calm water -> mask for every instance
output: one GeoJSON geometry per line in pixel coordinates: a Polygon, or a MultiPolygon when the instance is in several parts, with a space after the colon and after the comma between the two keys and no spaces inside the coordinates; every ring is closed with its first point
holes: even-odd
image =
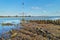
{"type": "MultiPolygon", "coordinates": [[[[13,23],[13,24],[19,24],[22,19],[22,17],[14,18],[14,17],[13,18],[0,18],[0,35],[2,35],[2,33],[4,33],[4,32],[8,32],[9,30],[11,30],[11,29],[16,29],[16,28],[19,28],[17,26],[14,26],[14,25],[13,26],[2,26],[1,24],[3,23],[13,23]]],[[[55,20],[55,19],[60,19],[60,16],[40,17],[37,16],[37,17],[26,17],[25,20],[55,20]]],[[[21,27],[19,26],[19,27],[21,27]]]]}

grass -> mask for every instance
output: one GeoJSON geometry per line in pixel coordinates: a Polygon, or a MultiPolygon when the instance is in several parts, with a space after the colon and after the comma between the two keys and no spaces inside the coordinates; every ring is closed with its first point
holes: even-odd
{"type": "Polygon", "coordinates": [[[15,24],[9,23],[2,23],[2,26],[11,26],[15,24]]]}

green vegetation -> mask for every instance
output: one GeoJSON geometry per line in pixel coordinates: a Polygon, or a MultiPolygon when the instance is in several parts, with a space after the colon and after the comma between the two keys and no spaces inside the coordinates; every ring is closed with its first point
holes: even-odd
{"type": "Polygon", "coordinates": [[[15,24],[9,23],[2,23],[2,26],[11,26],[15,24]]]}

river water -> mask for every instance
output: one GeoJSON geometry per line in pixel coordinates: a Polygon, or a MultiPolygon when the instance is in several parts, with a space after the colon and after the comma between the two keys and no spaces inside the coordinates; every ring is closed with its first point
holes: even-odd
{"type": "MultiPolygon", "coordinates": [[[[16,25],[19,24],[22,19],[22,17],[10,17],[10,18],[6,18],[6,17],[5,18],[0,18],[0,35],[2,35],[3,33],[10,31],[11,29],[15,29],[19,27],[13,25],[11,26],[3,26],[1,25],[2,23],[11,23],[16,25]]],[[[56,19],[60,19],[60,16],[46,16],[46,17],[42,17],[42,16],[25,17],[25,20],[56,20],[56,19]]],[[[20,27],[20,26],[19,26],[20,27]]]]}

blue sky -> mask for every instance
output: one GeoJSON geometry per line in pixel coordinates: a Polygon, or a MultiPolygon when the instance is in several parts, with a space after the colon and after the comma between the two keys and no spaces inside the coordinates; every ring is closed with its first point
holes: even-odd
{"type": "Polygon", "coordinates": [[[22,15],[23,10],[25,14],[26,15],[39,16],[60,16],[60,0],[0,0],[0,16],[9,16],[7,15],[11,16],[18,15],[22,15]],[[25,5],[24,6],[24,10],[22,7],[22,3],[23,1],[25,5]]]}

